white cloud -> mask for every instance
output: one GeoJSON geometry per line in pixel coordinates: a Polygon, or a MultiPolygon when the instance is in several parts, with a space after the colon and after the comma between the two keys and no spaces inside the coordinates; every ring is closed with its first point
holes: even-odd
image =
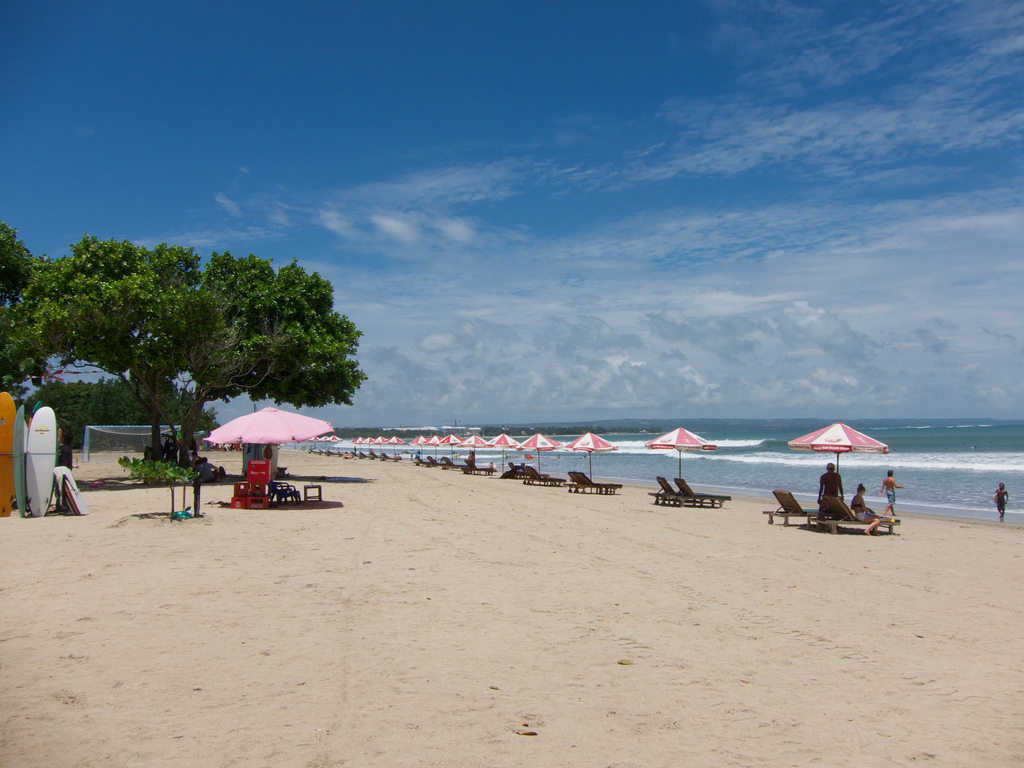
{"type": "Polygon", "coordinates": [[[420,231],[418,225],[407,218],[401,218],[397,216],[380,214],[369,216],[370,220],[377,228],[381,232],[391,238],[403,244],[412,244],[418,241],[420,237],[420,231]]]}
{"type": "Polygon", "coordinates": [[[216,201],[219,206],[233,216],[237,218],[242,216],[242,212],[240,206],[221,192],[218,192],[215,198],[216,201]]]}

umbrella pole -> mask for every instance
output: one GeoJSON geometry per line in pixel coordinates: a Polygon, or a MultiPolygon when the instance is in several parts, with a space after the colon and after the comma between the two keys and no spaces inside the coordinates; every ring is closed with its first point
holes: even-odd
{"type": "Polygon", "coordinates": [[[679,468],[677,477],[682,478],[681,466],[681,462],[682,450],[678,449],[679,468]]]}

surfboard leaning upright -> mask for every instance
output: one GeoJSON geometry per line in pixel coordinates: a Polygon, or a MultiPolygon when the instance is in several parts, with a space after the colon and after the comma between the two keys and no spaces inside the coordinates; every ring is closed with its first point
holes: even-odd
{"type": "Polygon", "coordinates": [[[17,410],[12,396],[6,392],[0,392],[0,517],[10,516],[16,499],[14,480],[13,448],[14,442],[14,425],[17,410]]]}
{"type": "Polygon", "coordinates": [[[13,463],[15,496],[18,510],[21,517],[27,517],[26,488],[25,478],[26,458],[26,424],[24,410],[24,406],[19,406],[17,410],[14,425],[13,448],[13,463]]]}
{"type": "Polygon", "coordinates": [[[54,486],[54,469],[56,465],[57,433],[55,412],[50,407],[44,406],[36,410],[29,425],[26,442],[26,460],[25,477],[27,508],[29,514],[33,517],[44,517],[49,508],[54,486]]]}
{"type": "Polygon", "coordinates": [[[88,515],[88,510],[85,500],[70,470],[63,466],[59,466],[54,469],[55,481],[66,506],[74,515],[88,515]]]}

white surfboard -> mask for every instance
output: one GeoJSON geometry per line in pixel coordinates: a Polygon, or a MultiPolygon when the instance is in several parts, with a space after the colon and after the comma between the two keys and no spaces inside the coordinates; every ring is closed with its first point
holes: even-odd
{"type": "Polygon", "coordinates": [[[84,498],[78,487],[70,469],[63,466],[58,466],[54,470],[55,483],[71,512],[76,515],[87,515],[88,511],[84,498]]]}
{"type": "Polygon", "coordinates": [[[55,414],[52,408],[44,406],[38,409],[32,417],[28,430],[26,444],[26,502],[29,515],[33,517],[42,517],[48,511],[54,487],[54,469],[56,465],[57,431],[55,414]]]}
{"type": "Polygon", "coordinates": [[[17,410],[14,424],[13,447],[13,460],[14,482],[16,497],[16,504],[21,517],[28,517],[26,499],[26,488],[25,481],[27,425],[23,406],[19,406],[17,410]]]}

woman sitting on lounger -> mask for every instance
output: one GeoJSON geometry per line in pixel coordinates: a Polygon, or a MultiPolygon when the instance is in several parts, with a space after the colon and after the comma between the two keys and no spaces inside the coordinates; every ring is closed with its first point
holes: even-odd
{"type": "Polygon", "coordinates": [[[871,523],[865,530],[865,534],[870,535],[876,530],[882,521],[882,518],[866,507],[863,496],[866,489],[863,484],[858,484],[857,492],[850,504],[850,508],[858,520],[871,523]]]}

